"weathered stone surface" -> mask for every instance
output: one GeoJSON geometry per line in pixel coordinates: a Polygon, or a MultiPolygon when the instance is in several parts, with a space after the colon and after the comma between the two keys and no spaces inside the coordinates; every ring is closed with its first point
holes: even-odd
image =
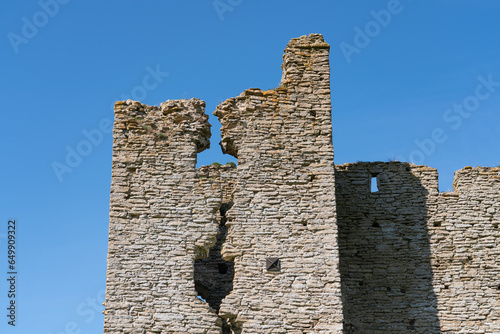
{"type": "MultiPolygon", "coordinates": [[[[431,261],[434,273],[433,284],[438,300],[438,313],[443,333],[500,333],[500,168],[468,167],[455,172],[454,193],[443,193],[431,192],[427,200],[429,211],[429,228],[431,248],[431,261]]],[[[437,188],[437,172],[434,170],[436,182],[433,188],[437,188]]]]}
{"type": "Polygon", "coordinates": [[[427,222],[428,211],[426,199],[429,191],[425,184],[427,168],[421,168],[404,163],[358,163],[336,166],[337,206],[340,252],[340,267],[344,308],[344,326],[347,333],[439,333],[439,324],[437,312],[437,300],[432,284],[431,252],[427,222]],[[378,186],[378,192],[371,192],[370,182],[375,175],[378,186]]]}
{"type": "Polygon", "coordinates": [[[498,278],[500,274],[500,232],[498,227],[500,219],[500,168],[468,167],[456,172],[454,184],[455,191],[450,193],[438,193],[438,172],[432,168],[395,162],[391,163],[359,163],[336,166],[337,206],[340,253],[340,266],[344,307],[345,332],[353,333],[500,333],[500,287],[498,278]],[[378,192],[370,192],[370,180],[376,175],[378,183],[378,192]]]}
{"type": "Polygon", "coordinates": [[[151,107],[132,101],[116,103],[115,110],[113,157],[113,170],[111,191],[108,266],[104,333],[220,333],[217,314],[209,306],[197,298],[194,281],[194,260],[207,254],[209,249],[215,242],[218,231],[217,214],[222,198],[222,189],[196,177],[196,153],[208,147],[210,132],[208,117],[204,112],[204,102],[196,99],[164,102],[160,107],[151,107]]]}
{"type": "Polygon", "coordinates": [[[251,89],[221,104],[215,112],[222,124],[222,149],[238,158],[237,181],[234,193],[234,205],[227,213],[229,233],[222,250],[223,259],[235,261],[235,274],[232,293],[222,301],[221,316],[243,328],[243,333],[341,333],[342,324],[335,202],[329,70],[329,48],[320,35],[311,35],[292,40],[285,50],[282,84],[279,88],[269,91],[251,89]],[[267,271],[265,266],[267,257],[280,257],[281,268],[279,272],[267,271]]]}

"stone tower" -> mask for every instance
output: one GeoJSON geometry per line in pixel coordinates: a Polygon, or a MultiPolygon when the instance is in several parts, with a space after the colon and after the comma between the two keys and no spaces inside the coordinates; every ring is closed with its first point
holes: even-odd
{"type": "Polygon", "coordinates": [[[137,102],[116,102],[115,112],[109,238],[108,263],[104,333],[220,333],[216,312],[198,298],[193,277],[195,259],[206,255],[218,232],[216,212],[221,202],[220,190],[196,181],[196,154],[209,147],[210,127],[204,109],[205,103],[197,99],[164,102],[160,107],[150,107],[137,102]]]}
{"type": "Polygon", "coordinates": [[[222,125],[222,150],[238,158],[237,181],[234,193],[234,205],[227,215],[229,231],[227,240],[222,250],[223,259],[235,261],[234,289],[222,302],[221,315],[244,329],[245,333],[341,333],[342,316],[340,294],[340,275],[338,269],[338,254],[331,116],[329,46],[320,35],[315,34],[291,40],[285,50],[281,86],[273,90],[250,89],[218,106],[215,112],[222,125]],[[276,271],[266,270],[266,261],[270,258],[279,259],[280,268],[276,271]]]}
{"type": "Polygon", "coordinates": [[[205,167],[195,171],[196,153],[208,148],[210,132],[202,101],[195,99],[164,102],[160,107],[151,107],[130,100],[115,103],[115,115],[105,325],[105,333],[341,333],[342,312],[338,263],[335,193],[331,117],[329,47],[319,34],[292,39],[285,51],[281,86],[271,91],[251,89],[221,104],[215,112],[223,124],[221,145],[224,151],[238,158],[238,167],[205,167]]]}
{"type": "Polygon", "coordinates": [[[137,334],[170,333],[272,334],[276,333],[309,334],[381,334],[500,333],[500,168],[468,167],[455,172],[454,192],[439,193],[437,171],[433,168],[398,162],[360,162],[334,166],[333,158],[330,87],[329,46],[318,33],[291,40],[285,50],[281,85],[273,90],[250,89],[220,104],[214,113],[222,124],[221,150],[238,158],[238,166],[204,166],[196,169],[196,154],[209,147],[210,128],[204,102],[198,99],[167,101],[156,107],[129,100],[115,103],[115,111],[107,281],[104,332],[137,334]]]}

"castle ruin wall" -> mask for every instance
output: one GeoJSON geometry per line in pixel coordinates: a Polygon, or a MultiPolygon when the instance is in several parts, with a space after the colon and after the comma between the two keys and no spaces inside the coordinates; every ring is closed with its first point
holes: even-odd
{"type": "Polygon", "coordinates": [[[337,215],[339,231],[340,265],[343,298],[344,326],[345,333],[500,333],[500,327],[500,256],[500,234],[498,226],[500,219],[500,168],[468,167],[456,172],[453,192],[438,193],[438,172],[433,168],[396,162],[387,163],[375,162],[371,163],[355,163],[336,166],[336,177],[337,215]],[[377,191],[372,191],[371,182],[377,182],[377,191]]]}
{"type": "Polygon", "coordinates": [[[214,114],[220,118],[223,151],[238,158],[237,181],[234,193],[234,205],[227,213],[229,232],[222,250],[223,259],[234,261],[235,276],[232,291],[222,302],[220,315],[243,329],[241,333],[342,333],[342,322],[337,237],[331,116],[329,50],[321,35],[313,35],[292,39],[285,50],[281,87],[268,91],[250,89],[218,106],[214,114]],[[279,259],[279,269],[275,271],[266,270],[266,261],[269,257],[279,259]]]}
{"type": "Polygon", "coordinates": [[[205,182],[198,182],[195,169],[196,154],[209,146],[210,126],[204,110],[205,102],[195,99],[164,102],[160,107],[151,107],[131,100],[115,103],[115,115],[113,151],[113,169],[111,191],[108,261],[104,333],[176,333],[220,333],[220,320],[213,309],[197,297],[194,280],[194,262],[196,258],[206,256],[210,247],[215,243],[218,232],[217,212],[221,205],[222,189],[205,182]]]}
{"type": "Polygon", "coordinates": [[[500,333],[500,168],[468,167],[455,172],[454,191],[439,193],[438,174],[434,168],[397,162],[361,162],[334,166],[333,159],[330,88],[329,46],[318,33],[291,40],[285,50],[281,86],[273,90],[250,89],[220,104],[214,113],[222,124],[222,151],[238,158],[238,167],[208,165],[196,169],[196,154],[209,147],[210,127],[202,100],[170,100],[156,107],[129,100],[116,103],[113,139],[113,168],[111,190],[108,262],[104,333],[220,333],[225,334],[318,333],[373,334],[402,333],[500,333]]]}
{"type": "Polygon", "coordinates": [[[467,167],[455,173],[453,192],[435,193],[427,199],[430,213],[428,222],[434,275],[434,290],[438,298],[438,315],[440,319],[442,333],[500,333],[500,172],[500,168],[476,167],[467,167]]]}

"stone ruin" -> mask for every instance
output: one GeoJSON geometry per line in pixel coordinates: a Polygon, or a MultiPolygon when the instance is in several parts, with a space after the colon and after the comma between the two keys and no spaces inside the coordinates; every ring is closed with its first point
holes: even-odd
{"type": "Polygon", "coordinates": [[[130,100],[115,103],[115,110],[107,281],[104,332],[140,334],[165,333],[381,333],[500,333],[500,168],[467,167],[455,173],[454,192],[439,193],[437,171],[433,168],[398,162],[333,164],[330,85],[329,46],[318,33],[291,40],[285,50],[281,86],[273,90],[250,89],[220,104],[214,113],[222,124],[221,150],[237,158],[238,166],[206,166],[196,169],[197,154],[209,147],[210,125],[201,100],[170,100],[157,107],[130,100]],[[378,190],[373,192],[371,185],[376,182],[378,190]]]}

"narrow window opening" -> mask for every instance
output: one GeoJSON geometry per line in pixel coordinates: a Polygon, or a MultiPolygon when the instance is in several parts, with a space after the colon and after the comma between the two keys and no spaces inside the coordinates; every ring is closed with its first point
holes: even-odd
{"type": "Polygon", "coordinates": [[[378,183],[377,176],[372,176],[371,181],[371,193],[374,193],[379,191],[377,181],[378,183]]]}

